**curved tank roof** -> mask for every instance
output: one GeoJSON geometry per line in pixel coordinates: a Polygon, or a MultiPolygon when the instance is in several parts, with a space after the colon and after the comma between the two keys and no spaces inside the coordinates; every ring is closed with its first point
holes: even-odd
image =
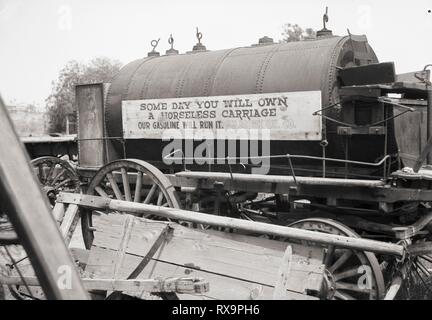
{"type": "Polygon", "coordinates": [[[122,136],[121,111],[121,100],[128,100],[227,95],[317,90],[322,90],[323,106],[328,105],[337,90],[337,67],[344,67],[352,65],[361,65],[378,62],[375,54],[364,36],[328,37],[315,40],[244,47],[225,50],[211,51],[143,58],[127,64],[113,80],[106,101],[106,119],[109,136],[122,136]]]}

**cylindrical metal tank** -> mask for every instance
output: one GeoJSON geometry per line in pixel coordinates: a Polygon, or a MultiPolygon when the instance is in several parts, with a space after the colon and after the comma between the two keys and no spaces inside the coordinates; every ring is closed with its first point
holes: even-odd
{"type": "MultiPolygon", "coordinates": [[[[123,100],[131,100],[188,97],[212,96],[302,91],[321,90],[323,107],[338,101],[338,88],[337,69],[350,66],[370,64],[379,61],[364,36],[349,36],[343,37],[331,36],[308,41],[260,45],[223,50],[211,51],[143,58],[127,64],[113,80],[106,98],[106,128],[109,136],[114,137],[122,136],[122,120],[121,105],[123,100]]],[[[271,141],[271,154],[305,154],[322,156],[320,141],[271,141]]],[[[127,141],[127,156],[156,161],[161,161],[162,141],[148,140],[127,141]]],[[[344,157],[340,139],[335,133],[335,125],[323,119],[328,139],[327,156],[344,157]]],[[[367,158],[360,152],[357,160],[374,160],[377,155],[371,151],[367,158]]],[[[327,115],[338,118],[338,109],[328,111],[327,115]]]]}

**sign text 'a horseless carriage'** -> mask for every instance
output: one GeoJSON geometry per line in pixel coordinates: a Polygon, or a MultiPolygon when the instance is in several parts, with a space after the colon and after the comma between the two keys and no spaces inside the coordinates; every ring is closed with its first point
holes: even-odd
{"type": "MultiPolygon", "coordinates": [[[[279,140],[321,140],[321,119],[312,113],[321,108],[321,91],[308,91],[306,92],[293,92],[222,96],[183,98],[132,100],[123,101],[123,123],[124,139],[161,139],[165,131],[173,129],[181,131],[184,137],[186,131],[193,131],[196,135],[212,132],[214,136],[229,132],[234,133],[239,130],[268,130],[269,134],[266,139],[279,140]]],[[[242,139],[241,135],[237,138],[242,139]]]]}

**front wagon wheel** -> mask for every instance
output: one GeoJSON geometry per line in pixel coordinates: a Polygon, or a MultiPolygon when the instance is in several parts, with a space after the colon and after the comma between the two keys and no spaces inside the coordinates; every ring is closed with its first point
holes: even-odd
{"type": "MultiPolygon", "coordinates": [[[[114,161],[102,167],[90,181],[86,194],[91,195],[97,195],[107,198],[160,206],[164,207],[181,208],[174,187],[169,180],[162,172],[152,165],[144,161],[135,159],[123,159],[114,161]]],[[[93,210],[81,209],[82,234],[86,248],[90,249],[94,239],[93,210]]],[[[145,216],[148,218],[155,218],[150,216],[145,216]]]]}

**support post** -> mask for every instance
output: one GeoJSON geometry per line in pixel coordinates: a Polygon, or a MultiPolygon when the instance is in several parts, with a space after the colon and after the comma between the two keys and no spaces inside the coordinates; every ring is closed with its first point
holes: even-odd
{"type": "Polygon", "coordinates": [[[50,210],[48,202],[37,181],[24,146],[18,137],[4,105],[0,97],[0,150],[5,151],[0,154],[0,209],[7,214],[29,258],[44,292],[48,299],[87,299],[88,297],[70,254],[65,244],[56,222],[50,210]],[[70,281],[67,287],[62,286],[65,271],[70,277],[70,281]]]}
{"type": "MultiPolygon", "coordinates": [[[[428,102],[427,109],[427,138],[429,141],[432,137],[432,87],[431,85],[427,85],[427,98],[428,102]]],[[[432,152],[429,152],[427,156],[427,164],[430,165],[432,164],[432,152]]]]}

